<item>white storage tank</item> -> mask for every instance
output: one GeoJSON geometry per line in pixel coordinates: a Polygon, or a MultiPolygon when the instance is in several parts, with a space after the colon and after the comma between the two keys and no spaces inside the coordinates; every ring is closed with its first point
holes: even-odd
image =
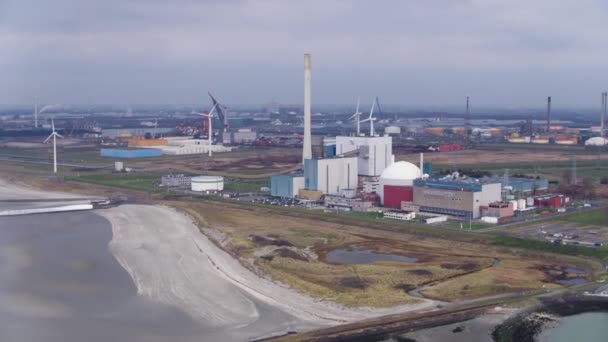
{"type": "Polygon", "coordinates": [[[511,200],[510,203],[512,204],[513,208],[513,210],[518,210],[518,201],[516,200],[511,200]]]}
{"type": "Polygon", "coordinates": [[[534,206],[534,198],[532,197],[527,197],[526,201],[527,207],[531,207],[534,206]]]}
{"type": "Polygon", "coordinates": [[[397,135],[401,134],[401,128],[398,126],[389,126],[385,127],[385,134],[393,135],[397,135]]]}
{"type": "Polygon", "coordinates": [[[223,191],[224,187],[224,178],[220,176],[199,176],[195,177],[192,177],[191,182],[191,191],[208,192],[223,191]]]}
{"type": "Polygon", "coordinates": [[[518,211],[519,210],[524,210],[526,207],[526,200],[524,199],[519,199],[517,202],[518,211]]]}

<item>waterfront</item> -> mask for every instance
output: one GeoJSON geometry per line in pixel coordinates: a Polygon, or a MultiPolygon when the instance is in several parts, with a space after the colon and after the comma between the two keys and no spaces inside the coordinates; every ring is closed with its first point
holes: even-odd
{"type": "Polygon", "coordinates": [[[108,247],[112,240],[112,227],[106,219],[92,212],[72,212],[6,217],[0,218],[0,317],[5,326],[0,333],[0,341],[97,341],[118,340],[141,341],[197,341],[204,340],[241,341],[256,337],[285,332],[302,326],[293,316],[253,298],[209,270],[201,269],[207,280],[200,284],[180,284],[180,278],[172,279],[172,286],[197,286],[190,290],[215,294],[220,287],[225,296],[215,298],[215,302],[205,302],[200,315],[194,316],[182,308],[138,294],[138,290],[131,277],[111,253],[108,247]],[[224,317],[220,323],[212,317],[223,317],[226,310],[233,313],[224,317]]]}
{"type": "Polygon", "coordinates": [[[541,342],[568,342],[572,341],[601,342],[606,341],[608,337],[608,313],[604,312],[587,312],[571,316],[564,317],[560,319],[556,326],[548,329],[542,335],[541,342]]]}

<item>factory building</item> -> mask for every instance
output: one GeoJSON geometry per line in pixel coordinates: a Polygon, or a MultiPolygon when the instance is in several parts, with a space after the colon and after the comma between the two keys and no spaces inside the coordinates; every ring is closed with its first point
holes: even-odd
{"type": "Polygon", "coordinates": [[[252,144],[256,141],[257,137],[257,132],[245,128],[243,129],[239,129],[234,132],[229,132],[224,134],[224,143],[236,145],[241,144],[252,144]]]}
{"type": "Polygon", "coordinates": [[[492,203],[501,201],[501,192],[502,188],[500,183],[494,183],[470,179],[457,179],[453,180],[439,179],[419,179],[414,181],[414,205],[419,206],[421,211],[468,218],[480,218],[480,206],[485,207],[492,203]]]}
{"type": "Polygon", "coordinates": [[[191,183],[191,177],[186,176],[182,174],[171,174],[169,175],[165,175],[161,176],[161,185],[167,187],[172,187],[189,186],[191,183]]]}
{"type": "Polygon", "coordinates": [[[509,190],[515,192],[529,192],[543,190],[547,190],[549,186],[548,180],[546,179],[525,178],[519,177],[510,177],[505,181],[504,177],[490,177],[487,181],[494,182],[499,182],[505,190],[509,190]]]}
{"type": "Polygon", "coordinates": [[[298,195],[299,191],[304,188],[304,176],[284,175],[276,175],[271,177],[271,196],[275,197],[294,198],[298,195]]]}
{"type": "MultiPolygon", "coordinates": [[[[385,192],[388,186],[390,196],[389,200],[392,206],[397,203],[395,208],[400,208],[400,203],[399,196],[401,196],[407,192],[406,190],[400,190],[390,187],[411,187],[416,179],[420,178],[422,176],[419,168],[415,165],[406,161],[399,161],[388,166],[382,173],[379,179],[379,183],[377,188],[377,192],[380,198],[381,204],[385,205],[385,192]]],[[[410,197],[402,199],[406,200],[410,197]]]]}
{"type": "Polygon", "coordinates": [[[310,190],[320,191],[327,195],[344,195],[345,191],[350,193],[358,187],[357,166],[357,157],[350,157],[348,158],[316,159],[304,159],[304,166],[305,189],[310,190]]]}
{"type": "Polygon", "coordinates": [[[358,166],[358,174],[364,176],[380,176],[383,171],[391,164],[393,159],[392,148],[392,137],[388,136],[378,137],[364,137],[336,136],[336,155],[347,155],[351,153],[357,154],[358,166]]]}
{"type": "Polygon", "coordinates": [[[325,196],[324,200],[325,204],[328,208],[340,210],[345,211],[353,211],[364,212],[368,211],[372,209],[374,205],[374,201],[358,198],[348,198],[340,196],[325,196]]]}

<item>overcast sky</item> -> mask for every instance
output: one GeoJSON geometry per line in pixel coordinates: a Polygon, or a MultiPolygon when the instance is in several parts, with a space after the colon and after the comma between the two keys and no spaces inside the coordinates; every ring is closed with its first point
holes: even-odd
{"type": "Polygon", "coordinates": [[[175,103],[207,103],[206,91],[210,90],[226,103],[235,104],[263,103],[272,99],[286,103],[302,103],[303,52],[312,52],[313,76],[313,102],[320,104],[353,103],[359,94],[368,103],[378,94],[383,103],[426,106],[464,103],[465,94],[470,94],[475,105],[543,106],[547,95],[553,95],[554,106],[600,106],[600,92],[608,87],[608,0],[230,0],[0,0],[0,104],[21,104],[31,102],[30,97],[36,95],[45,103],[130,103],[134,104],[175,103]]]}

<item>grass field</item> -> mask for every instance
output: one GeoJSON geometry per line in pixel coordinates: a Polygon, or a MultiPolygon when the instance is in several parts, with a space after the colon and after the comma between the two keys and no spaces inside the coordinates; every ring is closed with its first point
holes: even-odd
{"type": "Polygon", "coordinates": [[[65,181],[73,181],[114,187],[147,192],[159,191],[158,183],[160,182],[160,177],[158,174],[136,173],[131,174],[123,173],[114,173],[110,174],[88,174],[77,176],[66,176],[65,181]]]}
{"type": "Polygon", "coordinates": [[[577,223],[587,225],[600,226],[604,226],[608,227],[608,210],[604,209],[605,210],[598,210],[590,212],[581,213],[565,216],[562,220],[564,221],[577,223]]]}

